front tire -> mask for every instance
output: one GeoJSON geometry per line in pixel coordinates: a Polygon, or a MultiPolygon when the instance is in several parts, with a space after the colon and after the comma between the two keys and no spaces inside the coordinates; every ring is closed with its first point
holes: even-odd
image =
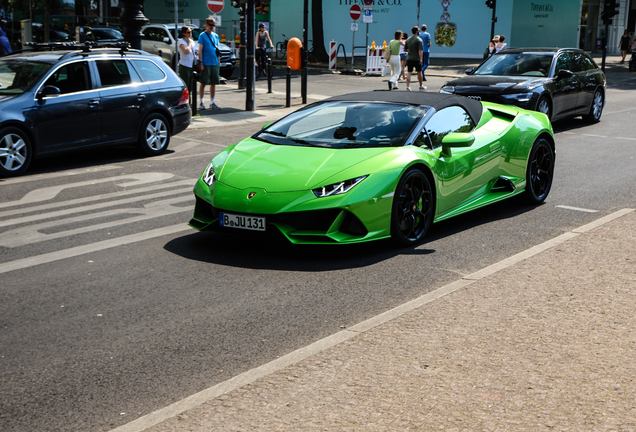
{"type": "Polygon", "coordinates": [[[5,177],[11,177],[20,175],[25,172],[29,165],[32,157],[32,147],[27,135],[20,129],[13,127],[7,127],[0,130],[0,176],[5,177]]]}
{"type": "Polygon", "coordinates": [[[422,241],[433,220],[434,212],[434,203],[433,192],[428,177],[419,169],[410,169],[399,181],[394,195],[391,222],[391,234],[394,241],[403,246],[415,245],[422,241]]]}
{"type": "Polygon", "coordinates": [[[154,156],[162,154],[167,150],[170,140],[170,130],[167,121],[163,115],[155,113],[148,116],[144,122],[141,129],[138,145],[137,147],[142,154],[148,156],[154,156]]]}
{"type": "Polygon", "coordinates": [[[548,97],[546,96],[542,96],[539,100],[537,104],[536,111],[544,113],[548,118],[551,122],[552,118],[552,110],[551,103],[548,97]]]}
{"type": "Polygon", "coordinates": [[[525,194],[529,203],[534,204],[539,204],[545,200],[550,191],[553,179],[554,167],[555,162],[554,153],[550,144],[545,138],[538,138],[532,147],[528,161],[527,169],[525,194]]]}
{"type": "Polygon", "coordinates": [[[599,122],[601,117],[604,104],[604,98],[603,94],[600,89],[597,89],[594,94],[591,106],[588,114],[583,115],[583,120],[587,122],[594,123],[599,122]]]}

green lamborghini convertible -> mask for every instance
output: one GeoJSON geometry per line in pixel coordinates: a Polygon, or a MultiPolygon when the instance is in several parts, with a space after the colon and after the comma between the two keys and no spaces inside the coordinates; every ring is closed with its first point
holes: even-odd
{"type": "Polygon", "coordinates": [[[391,237],[403,246],[421,242],[431,224],[521,194],[531,203],[538,204],[545,200],[551,188],[555,161],[555,142],[551,124],[545,114],[510,106],[481,102],[461,96],[433,93],[407,92],[369,92],[338,96],[305,107],[265,127],[254,135],[225,149],[210,162],[195,186],[196,205],[189,225],[198,230],[217,230],[235,234],[282,237],[295,244],[334,244],[355,243],[391,237]]]}

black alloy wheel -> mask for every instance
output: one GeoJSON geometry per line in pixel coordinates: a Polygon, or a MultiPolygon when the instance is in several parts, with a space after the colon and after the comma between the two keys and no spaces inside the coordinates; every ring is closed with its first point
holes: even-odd
{"type": "Polygon", "coordinates": [[[552,110],[550,101],[548,97],[546,96],[542,96],[539,100],[537,104],[536,111],[544,113],[548,118],[551,122],[552,118],[552,110]]]}
{"type": "Polygon", "coordinates": [[[604,104],[604,97],[602,91],[599,89],[597,89],[594,94],[590,108],[589,114],[583,116],[583,120],[587,122],[594,123],[599,122],[601,117],[604,104]]]}
{"type": "Polygon", "coordinates": [[[550,144],[545,138],[539,138],[532,147],[528,161],[525,192],[528,200],[531,204],[538,204],[544,201],[548,195],[550,191],[553,179],[555,160],[554,153],[550,144]]]}
{"type": "Polygon", "coordinates": [[[398,244],[407,246],[417,244],[423,239],[433,220],[434,212],[434,201],[432,188],[426,175],[419,169],[410,169],[399,181],[394,196],[391,223],[391,231],[392,237],[398,244]]]}
{"type": "Polygon", "coordinates": [[[167,150],[170,140],[170,129],[164,116],[157,113],[155,113],[148,116],[145,120],[142,126],[137,147],[142,154],[146,156],[154,156],[162,154],[167,150]]]}
{"type": "Polygon", "coordinates": [[[32,156],[31,142],[26,134],[21,130],[15,127],[7,127],[0,130],[0,176],[5,177],[17,176],[23,173],[29,166],[32,156]]]}

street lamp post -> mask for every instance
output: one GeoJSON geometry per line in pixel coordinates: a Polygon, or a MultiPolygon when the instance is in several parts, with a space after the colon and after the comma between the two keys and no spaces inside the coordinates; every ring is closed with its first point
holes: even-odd
{"type": "Polygon", "coordinates": [[[142,26],[146,25],[149,21],[145,16],[142,11],[144,0],[122,0],[122,10],[119,18],[124,30],[123,35],[126,41],[129,42],[132,48],[141,50],[141,41],[143,36],[140,30],[142,26]]]}

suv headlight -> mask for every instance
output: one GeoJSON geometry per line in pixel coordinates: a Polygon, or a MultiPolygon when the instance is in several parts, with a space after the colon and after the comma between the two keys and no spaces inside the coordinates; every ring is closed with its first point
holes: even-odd
{"type": "Polygon", "coordinates": [[[439,92],[441,93],[450,94],[454,94],[455,92],[455,87],[453,86],[442,86],[439,92]]]}
{"type": "Polygon", "coordinates": [[[502,95],[502,97],[508,100],[520,102],[527,102],[531,99],[532,93],[518,93],[516,94],[512,94],[502,95]]]}
{"type": "Polygon", "coordinates": [[[363,180],[369,175],[363,176],[341,182],[318,188],[312,190],[316,197],[324,197],[336,195],[346,193],[363,180]]]}
{"type": "Polygon", "coordinates": [[[211,186],[216,180],[216,179],[213,162],[210,162],[204,171],[202,175],[202,180],[209,186],[211,186]]]}

